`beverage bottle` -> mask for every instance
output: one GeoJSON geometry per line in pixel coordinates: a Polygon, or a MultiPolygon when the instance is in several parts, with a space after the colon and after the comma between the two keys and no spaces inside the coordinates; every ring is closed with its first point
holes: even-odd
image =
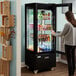
{"type": "Polygon", "coordinates": [[[50,42],[48,45],[48,51],[50,51],[50,42]]]}
{"type": "Polygon", "coordinates": [[[48,20],[50,20],[50,13],[48,13],[48,20]]]}
{"type": "Polygon", "coordinates": [[[46,43],[45,41],[44,43],[44,51],[46,51],[47,50],[46,43]]]}

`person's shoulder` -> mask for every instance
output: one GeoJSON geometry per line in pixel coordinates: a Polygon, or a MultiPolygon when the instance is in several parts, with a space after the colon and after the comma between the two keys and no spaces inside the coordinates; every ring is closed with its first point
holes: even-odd
{"type": "Polygon", "coordinates": [[[71,24],[70,23],[66,23],[65,26],[65,27],[69,27],[71,24]]]}
{"type": "Polygon", "coordinates": [[[64,25],[68,25],[66,26],[71,25],[71,23],[67,23],[64,25]]]}

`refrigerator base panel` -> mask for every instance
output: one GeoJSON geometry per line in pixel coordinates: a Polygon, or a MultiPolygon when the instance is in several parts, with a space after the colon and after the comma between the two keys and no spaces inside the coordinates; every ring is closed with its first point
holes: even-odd
{"type": "Polygon", "coordinates": [[[25,63],[29,68],[30,70],[34,71],[35,69],[35,71],[39,70],[37,71],[42,70],[51,69],[52,67],[56,67],[56,54],[52,52],[48,53],[35,54],[35,55],[31,53],[30,55],[30,51],[27,55],[27,52],[25,58],[25,63]]]}

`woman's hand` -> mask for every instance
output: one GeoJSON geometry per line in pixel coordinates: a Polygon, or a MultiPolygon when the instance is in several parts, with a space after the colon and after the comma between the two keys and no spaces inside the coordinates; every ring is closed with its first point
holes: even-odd
{"type": "Polygon", "coordinates": [[[56,34],[54,30],[52,28],[51,33],[51,35],[55,36],[56,34]]]}

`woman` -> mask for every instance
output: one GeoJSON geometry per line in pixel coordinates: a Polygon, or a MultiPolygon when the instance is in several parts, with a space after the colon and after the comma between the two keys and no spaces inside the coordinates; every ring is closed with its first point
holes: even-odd
{"type": "Polygon", "coordinates": [[[64,36],[65,44],[65,50],[68,63],[68,66],[69,76],[74,76],[75,68],[75,54],[76,40],[76,31],[75,33],[76,29],[76,21],[72,12],[70,11],[69,11],[65,13],[66,18],[68,22],[69,23],[66,23],[62,32],[60,33],[55,33],[53,30],[51,31],[53,36],[64,36]],[[53,31],[53,32],[52,33],[52,31],[53,31]]]}

